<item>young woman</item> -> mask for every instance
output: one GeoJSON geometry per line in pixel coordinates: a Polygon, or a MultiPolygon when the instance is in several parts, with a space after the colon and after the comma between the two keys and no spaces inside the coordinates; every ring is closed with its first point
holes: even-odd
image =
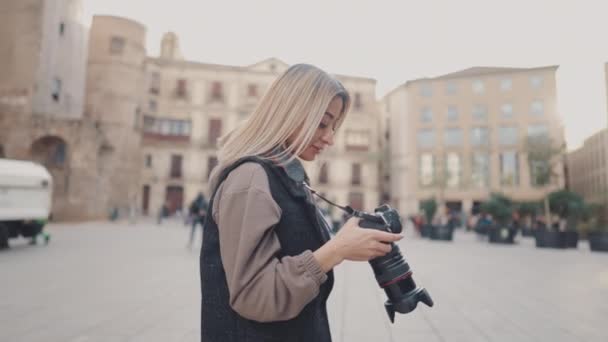
{"type": "Polygon", "coordinates": [[[320,69],[311,65],[299,64],[291,67],[273,83],[250,118],[221,140],[218,156],[219,163],[211,175],[211,215],[207,215],[200,263],[202,298],[201,334],[204,342],[258,341],[331,341],[326,302],[333,285],[333,268],[345,260],[366,261],[390,252],[390,245],[383,243],[400,240],[400,235],[359,228],[358,219],[350,218],[331,240],[329,230],[306,185],[308,179],[300,161],[312,161],[327,147],[333,144],[334,134],[345,118],[350,104],[349,95],[341,83],[320,69]]]}

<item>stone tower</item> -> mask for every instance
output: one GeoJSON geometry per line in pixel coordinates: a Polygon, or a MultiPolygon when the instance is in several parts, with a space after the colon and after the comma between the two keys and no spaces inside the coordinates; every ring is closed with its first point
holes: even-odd
{"type": "Polygon", "coordinates": [[[97,152],[99,177],[95,190],[104,206],[110,213],[117,209],[122,213],[126,213],[130,205],[138,205],[139,174],[141,169],[141,153],[140,149],[141,133],[141,102],[144,86],[144,64],[146,56],[145,39],[146,28],[133,20],[111,16],[94,16],[92,24],[89,43],[89,51],[85,113],[87,119],[93,121],[103,135],[104,139],[97,152]]]}

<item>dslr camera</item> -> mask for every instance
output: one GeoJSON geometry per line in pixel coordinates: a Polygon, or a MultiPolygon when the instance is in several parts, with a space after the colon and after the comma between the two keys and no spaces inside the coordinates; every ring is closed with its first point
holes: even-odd
{"type": "MultiPolygon", "coordinates": [[[[396,244],[391,242],[392,250],[384,256],[373,259],[369,261],[374,273],[378,284],[385,292],[388,298],[385,304],[385,308],[392,323],[394,323],[395,311],[404,314],[414,311],[419,301],[432,308],[434,303],[427,290],[416,285],[412,276],[412,271],[396,244]]],[[[373,213],[369,213],[352,209],[352,215],[360,218],[359,226],[362,228],[379,230],[391,233],[402,233],[402,227],[401,218],[396,210],[385,204],[375,209],[373,213]]]]}

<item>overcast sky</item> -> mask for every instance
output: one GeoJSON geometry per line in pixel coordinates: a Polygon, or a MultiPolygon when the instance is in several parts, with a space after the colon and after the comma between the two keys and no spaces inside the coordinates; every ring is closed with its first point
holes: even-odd
{"type": "Polygon", "coordinates": [[[377,96],[382,96],[396,86],[410,79],[436,76],[474,66],[532,67],[558,64],[558,107],[566,129],[566,138],[570,149],[578,147],[586,137],[607,126],[606,94],[604,64],[608,59],[608,1],[520,0],[497,1],[487,0],[433,1],[429,0],[409,1],[303,0],[298,1],[276,0],[257,1],[209,0],[84,0],[86,16],[108,14],[127,17],[143,23],[148,28],[147,45],[149,55],[158,55],[161,35],[168,30],[179,34],[182,52],[187,60],[233,65],[249,65],[269,57],[276,57],[290,64],[304,62],[315,64],[332,73],[372,77],[378,80],[377,96]]]}

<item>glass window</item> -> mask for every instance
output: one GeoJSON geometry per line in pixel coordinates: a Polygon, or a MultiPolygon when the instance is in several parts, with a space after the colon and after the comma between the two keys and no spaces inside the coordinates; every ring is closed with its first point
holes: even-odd
{"type": "Polygon", "coordinates": [[[501,182],[502,185],[517,186],[519,183],[519,165],[518,156],[516,152],[511,151],[501,153],[500,158],[501,182]]]}
{"type": "Polygon", "coordinates": [[[457,93],[457,86],[456,82],[451,81],[446,83],[446,94],[449,95],[453,95],[457,93]]]}
{"type": "Polygon", "coordinates": [[[431,122],[433,119],[433,113],[430,107],[425,107],[421,109],[420,116],[421,114],[420,118],[421,122],[431,122]]]}
{"type": "Polygon", "coordinates": [[[435,141],[434,131],[430,129],[422,129],[424,130],[420,130],[417,134],[417,139],[418,147],[425,148],[429,148],[434,146],[434,139],[435,141]]]}
{"type": "Polygon", "coordinates": [[[536,75],[530,77],[530,84],[532,88],[539,88],[541,87],[543,83],[543,79],[542,76],[536,75]]]}
{"type": "Polygon", "coordinates": [[[487,114],[487,107],[484,105],[478,105],[480,104],[476,105],[473,108],[472,114],[473,120],[486,120],[488,115],[487,114]]]}
{"type": "Polygon", "coordinates": [[[507,119],[512,118],[513,116],[513,107],[511,103],[504,103],[501,107],[501,112],[502,118],[507,119]]]}
{"type": "Polygon", "coordinates": [[[459,115],[458,110],[456,106],[455,106],[452,105],[447,107],[447,120],[450,121],[457,121],[459,115]]]}
{"type": "Polygon", "coordinates": [[[347,130],[345,136],[345,146],[346,150],[351,151],[365,151],[369,150],[371,143],[371,139],[369,130],[347,130]]]}
{"type": "Polygon", "coordinates": [[[488,154],[484,153],[474,153],[472,160],[472,170],[471,177],[472,183],[475,187],[482,188],[489,186],[490,179],[489,158],[488,154]]]}
{"type": "Polygon", "coordinates": [[[545,124],[530,124],[532,125],[528,125],[527,132],[528,130],[528,136],[531,137],[535,137],[544,136],[548,137],[549,135],[548,126],[545,124]]]}
{"type": "Polygon", "coordinates": [[[531,103],[530,108],[530,114],[532,115],[539,116],[543,114],[544,110],[544,106],[543,101],[539,100],[535,100],[531,103]]]}
{"type": "Polygon", "coordinates": [[[446,146],[461,146],[462,144],[463,137],[462,133],[462,129],[458,128],[447,128],[445,131],[445,135],[444,137],[446,146]]]}
{"type": "Polygon", "coordinates": [[[419,170],[420,180],[420,184],[423,186],[432,186],[434,179],[434,156],[429,153],[425,153],[420,156],[419,170]]]}
{"type": "Polygon", "coordinates": [[[432,88],[431,84],[422,84],[419,89],[420,93],[421,96],[426,97],[431,97],[432,95],[432,88]]]}
{"type": "Polygon", "coordinates": [[[485,86],[483,81],[479,80],[475,80],[472,84],[472,91],[477,94],[479,94],[484,93],[485,89],[485,86]]]}
{"type": "Polygon", "coordinates": [[[155,112],[157,109],[157,102],[154,100],[150,100],[149,103],[149,109],[151,112],[155,112]]]}
{"type": "Polygon", "coordinates": [[[516,126],[503,126],[499,128],[499,144],[504,146],[511,145],[516,145],[518,141],[518,130],[516,126]]]}
{"type": "Polygon", "coordinates": [[[461,161],[460,156],[456,153],[448,153],[447,155],[445,167],[447,171],[446,180],[446,186],[453,188],[460,186],[461,182],[461,161]]]}
{"type": "Polygon", "coordinates": [[[118,54],[122,54],[125,46],[125,38],[116,36],[112,36],[114,37],[111,37],[110,46],[110,54],[116,55],[118,54]]]}
{"type": "Polygon", "coordinates": [[[551,174],[548,161],[536,160],[532,160],[530,163],[530,178],[532,186],[543,186],[548,184],[550,179],[550,174],[551,174]]]}
{"type": "Polygon", "coordinates": [[[475,127],[471,129],[471,145],[476,146],[482,146],[480,145],[488,146],[489,144],[489,135],[488,128],[484,127],[475,127]]]}
{"type": "Polygon", "coordinates": [[[500,87],[501,91],[510,91],[512,88],[512,80],[509,78],[505,78],[500,81],[500,87]]]}

